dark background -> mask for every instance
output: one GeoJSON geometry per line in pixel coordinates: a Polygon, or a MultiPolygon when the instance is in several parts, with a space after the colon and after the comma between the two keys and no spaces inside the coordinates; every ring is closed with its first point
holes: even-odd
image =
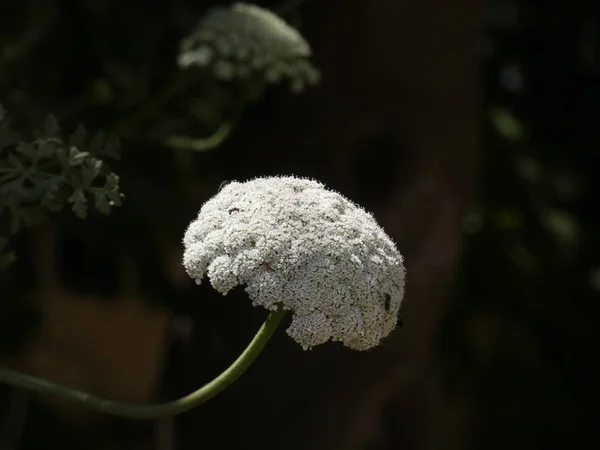
{"type": "Polygon", "coordinates": [[[127,202],[107,216],[95,214],[83,221],[66,214],[10,239],[19,261],[0,274],[0,346],[3,364],[106,396],[138,402],[164,400],[190,392],[217,375],[242,350],[266,314],[250,306],[241,289],[224,298],[189,281],[180,266],[181,236],[201,205],[224,181],[273,174],[313,176],[371,210],[405,255],[408,274],[402,327],[374,351],[359,354],[330,343],[304,353],[281,329],[248,374],[219,397],[183,416],[154,422],[115,420],[60,401],[2,388],[0,449],[221,449],[246,448],[316,450],[598,448],[598,316],[600,305],[598,186],[600,111],[600,12],[583,2],[526,2],[467,0],[308,0],[285,17],[300,28],[314,50],[314,62],[323,72],[322,84],[297,97],[282,87],[269,88],[262,99],[246,107],[241,124],[221,148],[197,154],[169,149],[153,137],[174,130],[198,136],[209,135],[221,117],[217,112],[201,120],[191,112],[194,101],[223,112],[235,108],[237,92],[227,85],[192,84],[169,101],[157,104],[156,97],[176,79],[178,45],[213,2],[182,0],[124,1],[102,0],[3,0],[0,4],[0,101],[22,127],[33,129],[52,111],[66,131],[84,122],[88,128],[118,132],[122,137],[122,161],[112,166],[120,177],[127,202]]]}

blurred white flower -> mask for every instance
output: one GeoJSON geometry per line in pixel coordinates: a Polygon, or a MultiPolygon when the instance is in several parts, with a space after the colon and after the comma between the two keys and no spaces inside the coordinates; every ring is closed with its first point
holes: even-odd
{"type": "Polygon", "coordinates": [[[254,304],[273,310],[279,305],[293,312],[293,321],[286,332],[306,350],[331,339],[357,350],[366,350],[375,346],[395,328],[404,293],[405,273],[402,257],[392,241],[378,225],[372,215],[338,193],[328,190],[318,181],[287,176],[260,178],[245,182],[233,182],[226,185],[212,198],[203,205],[196,220],[191,223],[184,236],[185,252],[183,262],[188,274],[198,282],[207,274],[213,287],[224,295],[236,285],[246,285],[246,291],[254,304]]]}
{"type": "Polygon", "coordinates": [[[300,92],[306,84],[314,84],[319,81],[320,73],[308,60],[311,55],[310,46],[299,33],[282,19],[268,10],[251,4],[237,3],[229,7],[214,7],[202,19],[197,28],[188,38],[183,40],[179,57],[179,66],[184,67],[194,66],[211,69],[216,77],[223,80],[245,79],[253,75],[259,75],[265,82],[276,83],[283,79],[289,79],[292,91],[300,92]]]}

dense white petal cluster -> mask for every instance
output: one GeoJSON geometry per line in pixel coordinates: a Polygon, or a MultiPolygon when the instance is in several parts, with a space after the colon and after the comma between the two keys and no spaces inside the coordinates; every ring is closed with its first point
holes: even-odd
{"type": "Polygon", "coordinates": [[[366,350],[375,346],[395,328],[405,286],[405,271],[402,257],[391,240],[370,214],[338,193],[326,189],[324,185],[314,180],[286,176],[259,178],[244,182],[231,182],[203,205],[196,220],[191,223],[184,236],[185,253],[183,262],[188,274],[198,282],[207,274],[213,287],[224,295],[236,285],[243,285],[254,304],[273,310],[279,305],[293,312],[293,321],[286,332],[306,350],[331,339],[357,350],[366,350]]]}
{"type": "Polygon", "coordinates": [[[200,22],[197,28],[188,38],[183,40],[179,57],[179,66],[184,67],[194,66],[204,68],[211,68],[216,77],[223,80],[245,79],[259,75],[268,83],[276,83],[284,79],[290,80],[292,91],[303,91],[305,84],[316,84],[320,78],[320,72],[307,60],[311,55],[310,46],[299,33],[282,19],[270,11],[255,5],[235,2],[231,7],[217,7],[210,9],[200,22]]]}

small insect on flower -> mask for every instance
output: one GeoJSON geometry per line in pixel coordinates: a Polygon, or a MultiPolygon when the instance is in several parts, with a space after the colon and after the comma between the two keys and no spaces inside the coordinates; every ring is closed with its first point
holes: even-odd
{"type": "Polygon", "coordinates": [[[184,266],[192,279],[201,279],[207,274],[214,289],[224,294],[238,285],[243,285],[253,304],[272,310],[280,306],[294,313],[287,333],[305,349],[333,340],[357,350],[367,350],[377,345],[397,326],[398,314],[404,294],[405,274],[403,259],[395,245],[371,215],[359,206],[315,180],[285,176],[258,178],[243,183],[231,181],[203,205],[196,220],[191,223],[184,236],[184,266]]]}
{"type": "Polygon", "coordinates": [[[391,297],[388,293],[384,294],[384,307],[386,311],[389,311],[390,307],[391,297]]]}

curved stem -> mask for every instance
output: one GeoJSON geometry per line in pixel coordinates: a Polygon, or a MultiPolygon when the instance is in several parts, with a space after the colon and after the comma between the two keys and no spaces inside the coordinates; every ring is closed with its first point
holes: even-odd
{"type": "Polygon", "coordinates": [[[234,127],[234,122],[227,121],[222,123],[212,135],[206,138],[194,138],[186,136],[174,135],[167,138],[165,144],[170,147],[174,148],[192,150],[200,152],[210,150],[221,145],[230,134],[234,127]]]}
{"type": "Polygon", "coordinates": [[[119,417],[145,419],[156,418],[183,413],[213,398],[234,382],[246,371],[263,349],[278,327],[286,312],[281,309],[270,313],[265,321],[251,342],[233,364],[209,383],[191,394],[170,402],[157,404],[139,405],[105,399],[84,392],[59,385],[46,380],[7,369],[0,368],[0,382],[39,393],[52,395],[76,402],[92,409],[119,417]]]}

